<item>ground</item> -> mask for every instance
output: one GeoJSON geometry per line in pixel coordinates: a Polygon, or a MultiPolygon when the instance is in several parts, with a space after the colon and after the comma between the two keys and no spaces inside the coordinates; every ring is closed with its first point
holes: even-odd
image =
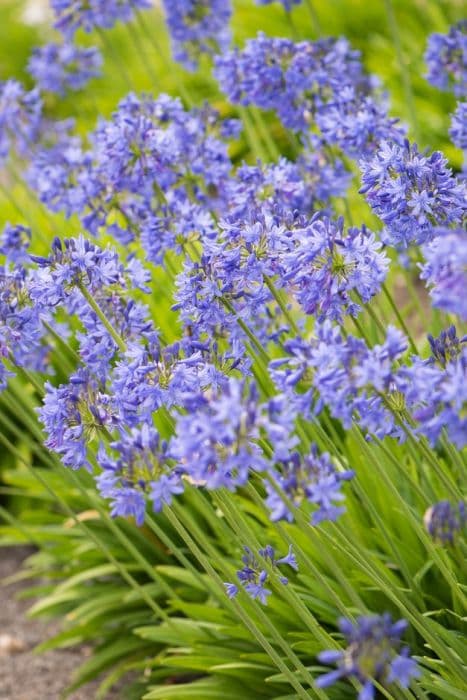
{"type": "MultiPolygon", "coordinates": [[[[74,670],[92,650],[86,647],[75,649],[52,651],[39,655],[34,653],[34,647],[50,637],[58,631],[58,622],[26,618],[26,613],[31,604],[30,600],[18,600],[17,595],[26,584],[16,583],[2,587],[2,579],[16,573],[20,568],[22,560],[31,552],[24,548],[0,548],[0,700],[60,700],[64,690],[71,681],[74,670]]],[[[94,700],[98,684],[90,684],[68,696],[69,700],[94,700]]],[[[108,694],[106,700],[117,700],[121,695],[117,690],[108,694]]]]}

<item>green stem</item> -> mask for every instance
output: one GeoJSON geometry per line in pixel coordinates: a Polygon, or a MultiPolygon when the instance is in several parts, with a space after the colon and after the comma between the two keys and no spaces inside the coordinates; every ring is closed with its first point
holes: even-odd
{"type": "Polygon", "coordinates": [[[272,281],[268,276],[264,276],[264,281],[272,295],[275,300],[280,308],[285,318],[288,322],[296,335],[299,335],[300,333],[299,329],[291,315],[287,306],[282,298],[280,293],[275,287],[272,281]]]}
{"type": "MultiPolygon", "coordinates": [[[[309,695],[294,674],[283,661],[269,641],[253,622],[237,601],[226,598],[228,606],[232,608],[246,627],[253,635],[265,650],[296,691],[299,697],[306,700],[309,700],[309,695]]],[[[188,532],[178,519],[174,512],[166,507],[165,512],[169,520],[180,536],[186,543],[201,565],[217,584],[220,590],[224,590],[224,586],[222,581],[217,573],[212,566],[208,558],[204,555],[188,532]]],[[[277,632],[273,626],[272,629],[268,619],[256,605],[256,611],[262,620],[270,630],[275,643],[283,649],[289,657],[296,658],[295,654],[291,651],[277,632]]],[[[300,661],[298,667],[302,666],[300,661]]]]}
{"type": "Polygon", "coordinates": [[[126,352],[126,345],[122,338],[115,330],[98,304],[84,285],[79,283],[78,287],[88,303],[100,320],[122,353],[126,352]]]}
{"type": "Polygon", "coordinates": [[[410,346],[413,352],[417,355],[419,355],[419,352],[410,332],[396,305],[394,300],[385,283],[383,283],[382,288],[383,292],[391,307],[397,319],[400,326],[409,340],[410,346]]]}

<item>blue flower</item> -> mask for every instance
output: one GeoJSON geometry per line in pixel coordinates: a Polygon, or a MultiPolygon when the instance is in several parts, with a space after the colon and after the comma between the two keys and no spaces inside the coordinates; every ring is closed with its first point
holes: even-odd
{"type": "Polygon", "coordinates": [[[423,518],[426,529],[432,538],[444,544],[452,544],[456,536],[463,531],[467,523],[467,516],[465,503],[461,501],[456,504],[444,500],[436,503],[428,508],[423,518]]]}
{"type": "Polygon", "coordinates": [[[172,42],[174,58],[191,71],[197,68],[200,57],[203,53],[211,54],[221,52],[228,48],[231,39],[229,25],[232,9],[230,0],[184,0],[176,2],[172,0],[164,0],[166,18],[172,42]]]}
{"type": "Polygon", "coordinates": [[[55,387],[48,382],[45,385],[45,394],[42,407],[37,410],[47,436],[44,443],[46,447],[60,455],[64,465],[76,469],[83,467],[90,469],[90,465],[87,454],[88,445],[96,438],[100,439],[102,433],[113,428],[115,421],[112,409],[110,396],[106,393],[97,381],[93,379],[85,369],[80,369],[70,377],[69,383],[55,387]]]}
{"type": "Polygon", "coordinates": [[[9,80],[0,84],[0,161],[8,157],[12,149],[16,149],[19,155],[29,157],[38,139],[43,121],[41,97],[37,88],[27,92],[17,80],[9,80]]]}
{"type": "Polygon", "coordinates": [[[15,265],[23,265],[30,260],[27,251],[30,245],[31,237],[31,229],[22,225],[12,225],[7,223],[4,228],[0,240],[0,254],[6,257],[6,262],[15,265]]]}
{"type": "Polygon", "coordinates": [[[381,250],[381,245],[365,227],[361,229],[350,228],[345,236],[343,218],[335,222],[317,213],[304,228],[289,232],[288,251],[279,257],[283,271],[281,276],[306,313],[316,315],[319,321],[325,318],[341,321],[344,315],[357,315],[360,307],[356,299],[366,303],[379,291],[387,273],[389,261],[381,250]]]}
{"type": "Polygon", "coordinates": [[[461,97],[466,95],[467,77],[467,21],[464,20],[452,26],[447,34],[433,33],[429,38],[425,58],[428,70],[426,77],[431,84],[442,90],[452,90],[456,95],[461,97]]]}
{"type": "Polygon", "coordinates": [[[117,440],[110,443],[110,449],[100,446],[97,461],[103,471],[95,478],[99,491],[104,498],[112,499],[112,516],[134,515],[139,527],[143,523],[147,499],[152,502],[154,512],[160,512],[165,504],[170,505],[173,496],[181,494],[184,490],[180,472],[174,469],[170,454],[169,445],[161,439],[157,431],[149,424],[145,423],[128,431],[121,429],[117,440]]]}
{"type": "Polygon", "coordinates": [[[41,91],[57,93],[63,95],[67,89],[78,90],[84,87],[91,78],[99,76],[102,58],[97,48],[79,47],[70,43],[56,44],[51,43],[34,49],[28,64],[28,69],[41,91]]]}
{"type": "Polygon", "coordinates": [[[119,20],[125,22],[131,19],[135,10],[147,8],[151,6],[150,0],[51,0],[51,5],[56,18],[55,27],[68,38],[73,37],[74,33],[80,28],[87,32],[91,32],[95,27],[110,28],[119,20]]]}
{"type": "Polygon", "coordinates": [[[234,104],[254,104],[266,110],[275,110],[285,126],[293,130],[307,133],[313,123],[320,129],[320,135],[324,143],[338,146],[347,154],[353,156],[371,153],[382,138],[402,142],[403,130],[396,125],[397,120],[388,118],[384,102],[374,90],[377,84],[374,79],[364,74],[359,53],[352,50],[345,39],[321,39],[317,41],[295,43],[288,39],[267,37],[261,33],[254,39],[248,40],[243,50],[234,49],[217,58],[215,72],[222,89],[234,104]]]}
{"type": "Polygon", "coordinates": [[[467,101],[463,101],[458,103],[455,111],[452,116],[451,125],[449,132],[454,145],[464,151],[467,151],[467,101]]]}
{"type": "Polygon", "coordinates": [[[244,382],[231,378],[221,392],[211,397],[193,394],[189,413],[178,418],[172,453],[178,460],[178,465],[195,485],[204,486],[209,489],[226,488],[232,490],[246,483],[251,471],[264,471],[268,466],[268,462],[256,441],[260,438],[261,415],[255,384],[247,386],[244,382]]]}
{"type": "Polygon", "coordinates": [[[242,51],[235,49],[216,58],[215,74],[220,83],[222,89],[233,103],[254,104],[266,110],[275,110],[286,127],[299,131],[307,131],[315,114],[340,94],[345,85],[358,86],[364,95],[371,85],[364,77],[358,52],[352,51],[345,39],[324,39],[314,42],[294,42],[288,39],[267,37],[262,32],[254,39],[249,39],[242,51]]]}
{"type": "MultiPolygon", "coordinates": [[[[244,555],[242,556],[243,568],[237,571],[237,576],[241,584],[250,597],[254,600],[258,599],[263,605],[267,605],[267,599],[273,592],[264,585],[269,579],[269,574],[249,547],[244,546],[244,555]]],[[[268,566],[272,568],[273,573],[279,582],[283,585],[288,585],[288,579],[282,576],[277,567],[286,564],[298,572],[298,565],[290,545],[288,554],[282,558],[276,559],[275,555],[275,551],[271,545],[267,545],[258,551],[258,555],[267,562],[268,566]]],[[[239,593],[239,588],[235,584],[229,583],[225,583],[227,595],[231,598],[235,597],[239,593]]]]}
{"type": "Polygon", "coordinates": [[[344,618],[340,619],[339,626],[349,646],[343,651],[331,650],[322,652],[317,656],[321,662],[327,664],[337,663],[338,669],[319,677],[316,681],[318,687],[327,687],[344,678],[356,678],[363,686],[358,695],[359,700],[370,700],[375,697],[376,689],[374,683],[376,681],[385,685],[389,683],[398,683],[403,687],[408,687],[412,679],[418,676],[420,672],[414,659],[410,658],[408,646],[402,649],[402,636],[407,627],[405,619],[393,622],[390,614],[358,617],[355,623],[344,618]]]}
{"type": "Polygon", "coordinates": [[[383,235],[384,242],[395,247],[405,248],[411,244],[422,244],[434,238],[436,226],[459,226],[466,211],[465,186],[456,180],[448,166],[446,158],[439,152],[434,152],[429,155],[420,154],[416,145],[410,145],[407,140],[404,146],[388,142],[382,143],[379,149],[371,159],[362,159],[360,165],[362,173],[362,186],[360,192],[365,194],[368,202],[375,213],[386,225],[383,235]]]}
{"type": "Polygon", "coordinates": [[[433,301],[433,306],[441,309],[446,312],[458,315],[463,319],[467,320],[467,296],[465,292],[467,288],[467,232],[463,229],[454,230],[448,229],[437,229],[435,239],[423,247],[423,252],[426,262],[422,264],[420,277],[425,280],[430,288],[430,295],[433,301]]]}
{"type": "MultiPolygon", "coordinates": [[[[310,453],[303,458],[298,452],[292,454],[290,458],[281,465],[281,470],[272,474],[279,491],[283,491],[285,495],[296,507],[300,507],[304,501],[319,507],[312,514],[311,523],[316,525],[326,520],[335,520],[346,509],[335,506],[335,501],[340,502],[345,498],[341,492],[342,482],[351,479],[354,474],[351,470],[339,472],[334,465],[327,453],[319,454],[316,446],[312,445],[310,453]]],[[[265,504],[271,509],[271,521],[285,519],[292,523],[294,517],[285,500],[272,484],[265,482],[268,497],[265,504]]]]}

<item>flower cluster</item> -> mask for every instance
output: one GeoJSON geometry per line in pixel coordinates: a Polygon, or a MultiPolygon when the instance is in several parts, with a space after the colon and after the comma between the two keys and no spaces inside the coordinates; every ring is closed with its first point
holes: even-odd
{"type": "Polygon", "coordinates": [[[164,0],[164,5],[167,23],[171,38],[173,47],[174,58],[190,70],[196,69],[201,53],[215,54],[227,49],[230,43],[230,33],[229,22],[232,12],[230,0],[184,0],[180,2],[173,2],[173,0],[164,0]]]}
{"type": "Polygon", "coordinates": [[[267,468],[268,463],[257,442],[260,436],[261,416],[255,384],[245,387],[244,383],[232,378],[219,394],[211,399],[203,396],[195,397],[189,414],[180,416],[177,423],[177,433],[173,443],[173,453],[180,467],[190,478],[194,484],[205,486],[209,489],[224,487],[233,490],[236,486],[245,484],[251,471],[261,472],[267,468]]]}
{"type": "Polygon", "coordinates": [[[360,309],[358,301],[366,303],[380,290],[386,276],[389,261],[381,250],[381,243],[364,226],[362,229],[352,228],[344,235],[344,223],[342,218],[335,222],[317,213],[311,220],[307,226],[294,230],[290,237],[289,249],[281,258],[283,278],[305,312],[314,315],[320,320],[327,318],[340,321],[344,314],[356,315],[360,309]]]}
{"type": "Polygon", "coordinates": [[[51,5],[56,18],[55,27],[68,38],[72,38],[76,31],[80,28],[89,33],[96,28],[110,28],[118,21],[128,22],[132,17],[135,11],[152,6],[150,0],[51,0],[51,5]]]}
{"type": "Polygon", "coordinates": [[[96,480],[100,492],[104,498],[111,499],[111,516],[126,516],[131,515],[139,526],[143,524],[146,507],[146,497],[151,501],[155,512],[159,512],[165,504],[170,505],[173,496],[183,493],[183,485],[180,472],[170,467],[170,452],[168,444],[161,440],[156,430],[148,424],[143,424],[141,428],[135,428],[128,432],[120,433],[119,439],[110,444],[110,451],[102,446],[97,457],[100,466],[103,470],[96,480]]]}
{"type": "Polygon", "coordinates": [[[437,235],[434,240],[423,247],[423,253],[426,261],[421,267],[420,277],[426,281],[429,287],[434,306],[459,316],[463,319],[467,319],[467,300],[465,292],[467,285],[467,232],[463,229],[455,230],[441,229],[436,231],[437,235]]]}
{"type": "Polygon", "coordinates": [[[442,90],[451,90],[460,97],[466,97],[467,90],[467,21],[463,21],[451,27],[447,35],[437,33],[430,35],[425,57],[428,70],[426,77],[430,83],[442,90]]]}
{"type": "Polygon", "coordinates": [[[224,190],[232,165],[228,156],[225,137],[236,133],[237,125],[232,120],[221,123],[215,111],[208,109],[185,111],[180,100],[161,95],[155,100],[148,96],[129,94],[120,104],[110,120],[100,120],[97,129],[89,136],[90,147],[86,148],[80,139],[66,131],[58,136],[56,143],[37,150],[28,173],[29,184],[37,191],[42,201],[54,211],[64,210],[67,215],[78,214],[85,228],[95,236],[103,225],[125,245],[140,238],[149,259],[158,265],[169,248],[179,250],[188,237],[195,238],[214,235],[214,221],[212,213],[225,201],[224,190]]]}
{"type": "Polygon", "coordinates": [[[318,127],[326,144],[339,146],[345,153],[354,156],[363,152],[371,153],[383,137],[401,142],[403,132],[395,125],[397,120],[388,118],[384,104],[373,94],[376,82],[364,74],[358,52],[351,50],[346,40],[323,39],[313,42],[303,42],[295,43],[287,39],[267,37],[260,33],[257,38],[249,40],[242,51],[235,49],[217,58],[215,73],[222,89],[234,104],[254,104],[266,110],[274,110],[285,126],[296,131],[308,131],[313,122],[318,127]]]}
{"type": "Polygon", "coordinates": [[[466,194],[465,185],[457,181],[448,166],[446,158],[439,152],[424,155],[419,152],[417,146],[406,141],[403,146],[389,142],[383,142],[372,159],[361,159],[362,182],[361,193],[365,194],[368,202],[377,216],[382,220],[386,227],[383,233],[383,242],[403,249],[411,244],[421,244],[433,239],[436,226],[459,226],[466,214],[466,194]]]}
{"type": "Polygon", "coordinates": [[[62,303],[80,287],[85,286],[94,294],[103,287],[116,283],[122,275],[123,269],[116,252],[109,248],[102,249],[81,236],[75,239],[67,239],[63,242],[56,237],[52,244],[52,251],[50,257],[32,256],[32,260],[38,265],[39,269],[30,286],[31,297],[36,304],[47,307],[54,307],[62,303]]]}
{"type": "Polygon", "coordinates": [[[68,89],[78,90],[85,86],[91,78],[99,76],[102,58],[97,48],[78,47],[70,43],[58,44],[52,43],[34,49],[27,68],[41,91],[57,93],[63,95],[68,89]]]}
{"type": "MultiPolygon", "coordinates": [[[[289,548],[288,554],[281,558],[275,559],[275,551],[271,545],[267,545],[258,551],[260,562],[249,547],[244,547],[245,554],[242,556],[243,568],[237,571],[237,576],[240,583],[250,597],[254,600],[258,599],[263,605],[266,605],[268,596],[273,592],[264,586],[270,578],[270,574],[267,569],[271,569],[274,576],[282,585],[288,585],[288,579],[276,570],[279,565],[289,565],[293,570],[298,571],[298,567],[296,559],[291,546],[289,548]]],[[[232,583],[225,583],[228,597],[233,598],[238,594],[239,590],[237,585],[232,583]]]]}
{"type": "MultiPolygon", "coordinates": [[[[32,301],[29,289],[32,275],[28,265],[30,261],[28,251],[31,238],[31,230],[23,226],[6,224],[0,239],[0,255],[4,257],[4,264],[0,266],[0,359],[0,388],[5,389],[8,378],[14,374],[9,368],[11,362],[16,367],[46,373],[49,369],[50,342],[48,337],[49,330],[45,324],[49,323],[58,330],[59,326],[32,301]]],[[[65,325],[61,324],[60,331],[64,338],[67,334],[65,325]]]]}
{"type": "Polygon", "coordinates": [[[319,508],[313,512],[311,520],[313,525],[317,525],[326,520],[334,520],[346,510],[342,507],[336,506],[335,501],[340,502],[345,498],[340,490],[343,482],[351,479],[354,475],[353,470],[338,471],[327,453],[319,454],[316,445],[312,445],[310,453],[303,458],[298,452],[294,452],[287,461],[281,464],[281,471],[272,473],[272,482],[266,482],[267,495],[266,504],[271,511],[271,518],[273,522],[284,519],[290,522],[294,521],[294,515],[289,507],[289,502],[298,509],[304,502],[308,502],[319,508]]]}
{"type": "Polygon", "coordinates": [[[13,147],[20,156],[30,155],[39,133],[42,122],[42,101],[37,87],[28,92],[17,80],[8,80],[0,85],[0,161],[8,157],[13,147]]]}
{"type": "Polygon", "coordinates": [[[343,651],[332,650],[321,652],[318,657],[321,662],[327,664],[337,663],[337,669],[317,678],[318,687],[327,687],[344,678],[356,678],[363,686],[358,695],[359,700],[373,700],[377,691],[374,682],[385,684],[397,683],[404,688],[408,687],[412,679],[420,674],[416,661],[412,658],[408,647],[402,647],[402,636],[408,624],[404,619],[394,622],[389,614],[358,617],[355,623],[343,617],[339,622],[339,627],[349,646],[343,651]]]}
{"type": "Polygon", "coordinates": [[[424,523],[427,530],[432,538],[444,544],[446,543],[451,544],[454,542],[456,536],[463,531],[467,523],[467,516],[465,504],[462,500],[458,504],[453,504],[449,501],[445,500],[439,502],[429,507],[424,516],[424,523]]]}

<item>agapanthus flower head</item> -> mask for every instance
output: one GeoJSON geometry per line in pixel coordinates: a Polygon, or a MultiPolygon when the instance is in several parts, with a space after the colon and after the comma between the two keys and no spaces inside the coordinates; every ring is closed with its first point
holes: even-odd
{"type": "MultiPolygon", "coordinates": [[[[53,212],[63,211],[66,217],[76,214],[82,215],[90,202],[98,198],[103,186],[92,173],[92,159],[90,153],[86,151],[81,138],[71,133],[75,123],[67,122],[63,128],[58,129],[47,128],[48,142],[37,146],[31,160],[30,165],[26,173],[26,178],[29,185],[37,194],[40,200],[53,212]]],[[[91,233],[96,233],[94,227],[91,233]]]]}
{"type": "Polygon", "coordinates": [[[125,22],[131,19],[135,10],[149,8],[151,4],[150,0],[50,0],[56,19],[54,26],[68,38],[71,38],[78,29],[82,29],[87,32],[91,32],[96,28],[110,28],[119,20],[125,22]]]}
{"type": "Polygon", "coordinates": [[[178,461],[178,465],[194,484],[212,489],[224,487],[233,490],[238,486],[245,484],[251,471],[263,471],[268,467],[268,463],[256,441],[260,437],[261,415],[256,386],[252,383],[248,386],[245,382],[231,378],[226,386],[211,397],[193,394],[189,415],[181,415],[178,420],[172,451],[178,461]]]}
{"type": "Polygon", "coordinates": [[[9,80],[0,84],[0,160],[7,157],[13,147],[22,156],[30,155],[35,145],[39,135],[42,122],[42,102],[38,88],[28,91],[16,80],[9,80]]]}
{"type": "Polygon", "coordinates": [[[164,504],[170,505],[173,496],[184,492],[180,473],[172,468],[168,444],[162,440],[152,425],[144,424],[129,431],[121,430],[118,439],[110,443],[110,450],[101,447],[98,454],[98,464],[103,470],[96,480],[99,490],[104,498],[111,499],[112,516],[122,516],[133,515],[138,526],[143,525],[147,499],[151,501],[155,512],[161,511],[164,504]]]}
{"type": "Polygon", "coordinates": [[[328,145],[340,147],[345,154],[353,158],[371,157],[382,141],[386,140],[403,145],[406,129],[399,124],[399,119],[388,117],[386,99],[376,94],[372,95],[361,94],[359,90],[351,86],[339,93],[338,98],[328,102],[325,107],[316,111],[316,123],[320,130],[323,139],[328,145]]]}
{"type": "Polygon", "coordinates": [[[467,92],[467,19],[452,26],[447,34],[434,33],[429,38],[427,49],[425,55],[425,60],[428,70],[426,77],[431,84],[442,90],[452,90],[457,96],[466,96],[467,92]]]}
{"type": "Polygon", "coordinates": [[[80,235],[79,237],[62,241],[56,237],[52,243],[50,257],[30,256],[39,268],[38,273],[30,285],[30,293],[33,300],[41,306],[54,306],[61,303],[82,284],[94,292],[103,287],[114,284],[120,280],[123,272],[123,267],[119,260],[117,253],[109,248],[103,249],[97,246],[89,240],[80,235]]]}
{"type": "Polygon", "coordinates": [[[344,315],[357,315],[360,308],[359,301],[365,303],[380,290],[387,273],[389,263],[373,233],[365,229],[351,228],[344,234],[344,223],[342,218],[336,222],[317,213],[305,227],[296,229],[290,233],[289,251],[279,257],[283,272],[281,276],[306,313],[316,315],[320,321],[326,318],[341,321],[344,315]]]}
{"type": "Polygon", "coordinates": [[[87,452],[88,445],[95,439],[100,440],[101,432],[112,430],[116,421],[110,397],[105,390],[89,373],[86,369],[80,368],[70,378],[68,383],[55,387],[48,382],[45,385],[45,394],[42,407],[37,410],[47,436],[44,444],[50,450],[59,454],[64,465],[76,469],[83,467],[90,468],[87,452]]]}
{"type": "MultiPolygon", "coordinates": [[[[35,371],[47,373],[50,369],[50,339],[43,320],[55,325],[52,319],[42,314],[39,308],[32,301],[29,288],[32,273],[27,264],[31,261],[28,252],[31,236],[30,228],[20,225],[6,224],[0,238],[0,255],[5,258],[4,264],[0,265],[0,388],[6,388],[6,380],[14,374],[4,365],[4,361],[11,362],[16,366],[35,371]]],[[[63,326],[61,333],[65,331],[63,326]]]]}
{"type": "Polygon", "coordinates": [[[458,343],[451,339],[445,339],[443,351],[438,342],[436,349],[436,362],[434,357],[424,360],[415,356],[410,364],[401,364],[393,376],[394,382],[404,399],[405,406],[412,416],[414,432],[425,435],[431,444],[435,445],[445,431],[452,443],[461,449],[467,444],[467,349],[463,337],[458,343]]]}
{"type": "Polygon", "coordinates": [[[266,110],[274,110],[287,128],[307,133],[313,123],[320,131],[320,137],[326,145],[338,146],[351,157],[371,154],[383,138],[402,143],[404,130],[397,126],[397,119],[388,118],[385,101],[375,90],[377,83],[376,79],[364,74],[359,52],[352,50],[345,39],[322,39],[312,42],[304,41],[296,43],[288,39],[267,37],[261,33],[254,39],[248,40],[243,50],[235,49],[219,57],[216,61],[215,74],[220,83],[222,89],[233,103],[254,104],[266,110]]]}
{"type": "Polygon", "coordinates": [[[355,473],[350,470],[338,471],[332,461],[328,453],[319,454],[316,445],[312,445],[309,454],[303,457],[297,452],[293,453],[288,460],[281,465],[281,470],[272,475],[279,490],[284,492],[286,500],[271,483],[266,482],[267,497],[266,504],[271,511],[271,518],[273,522],[283,519],[293,522],[294,517],[288,505],[287,500],[292,502],[298,509],[304,501],[318,507],[312,512],[311,521],[313,525],[317,525],[326,520],[336,520],[346,509],[336,504],[344,500],[344,495],[341,491],[343,481],[351,479],[355,473]]]}
{"type": "Polygon", "coordinates": [[[420,674],[416,661],[410,657],[409,647],[403,647],[402,637],[408,624],[405,620],[393,621],[390,614],[386,613],[382,615],[360,616],[355,623],[342,617],[339,622],[340,629],[346,640],[348,647],[343,651],[332,650],[321,652],[317,657],[324,664],[337,664],[337,669],[316,679],[317,687],[327,687],[344,678],[356,678],[363,686],[358,696],[359,700],[373,700],[376,696],[375,680],[383,685],[396,683],[407,689],[412,679],[420,674]]]}
{"type": "Polygon", "coordinates": [[[99,76],[102,62],[102,57],[98,49],[94,47],[79,47],[71,43],[58,44],[52,43],[34,49],[27,68],[41,91],[56,93],[62,95],[68,90],[78,90],[84,87],[91,78],[99,76]]]}
{"type": "Polygon", "coordinates": [[[163,0],[167,23],[171,38],[175,60],[181,62],[187,69],[192,70],[196,69],[201,53],[216,54],[227,49],[231,40],[229,25],[232,9],[230,0],[163,0]]]}
{"type": "Polygon", "coordinates": [[[426,529],[432,538],[444,544],[452,544],[457,536],[464,531],[467,524],[467,517],[466,506],[463,501],[453,504],[449,500],[444,500],[436,503],[428,508],[423,518],[426,529]]]}
{"type": "MultiPolygon", "coordinates": [[[[249,547],[244,546],[244,554],[242,557],[243,568],[237,571],[237,576],[241,585],[250,597],[254,600],[259,600],[263,605],[267,605],[267,599],[273,592],[264,585],[271,579],[270,574],[265,566],[272,569],[273,576],[283,585],[288,585],[288,579],[282,574],[278,568],[279,565],[287,565],[297,572],[298,565],[291,545],[287,554],[283,557],[276,558],[275,551],[271,545],[267,545],[258,551],[259,558],[254,553],[249,547]]],[[[227,595],[231,598],[235,597],[238,593],[239,589],[237,585],[230,583],[225,583],[227,595]]]]}
{"type": "Polygon", "coordinates": [[[467,320],[467,233],[464,228],[455,230],[442,228],[435,231],[436,237],[422,248],[426,262],[421,265],[420,277],[425,280],[430,290],[433,306],[441,309],[446,312],[458,315],[462,320],[467,320]]]}
{"type": "MultiPolygon", "coordinates": [[[[349,428],[355,420],[366,431],[381,438],[389,434],[401,438],[404,434],[399,425],[407,419],[407,405],[397,383],[397,367],[407,348],[407,340],[401,332],[392,326],[388,327],[385,342],[370,348],[363,339],[348,334],[344,335],[340,327],[327,320],[315,326],[316,337],[305,342],[293,338],[283,343],[288,356],[271,362],[272,375],[283,391],[298,388],[294,396],[296,401],[301,401],[301,397],[305,397],[304,410],[317,413],[325,404],[335,418],[342,421],[344,427],[349,428]]],[[[433,370],[427,368],[428,374],[433,370]]]]}
{"type": "Polygon", "coordinates": [[[316,113],[337,98],[346,85],[357,87],[363,95],[370,89],[371,83],[364,75],[358,52],[351,50],[346,39],[323,39],[313,42],[306,41],[295,43],[289,39],[268,37],[260,32],[256,38],[248,40],[243,50],[235,49],[216,58],[215,74],[222,89],[233,103],[254,104],[264,109],[275,110],[285,126],[298,131],[308,131],[316,113]]]}
{"type": "Polygon", "coordinates": [[[456,109],[452,116],[451,125],[449,132],[454,145],[464,151],[467,151],[467,101],[462,101],[457,104],[456,109]]]}
{"type": "Polygon", "coordinates": [[[6,257],[6,262],[15,265],[22,265],[29,261],[29,256],[27,252],[30,245],[31,237],[31,232],[30,228],[22,225],[12,225],[7,223],[4,228],[0,238],[0,254],[6,257]]]}
{"type": "Polygon", "coordinates": [[[434,238],[436,227],[460,225],[466,212],[465,185],[457,181],[450,170],[446,159],[441,152],[423,154],[419,152],[417,146],[406,141],[403,146],[389,142],[383,142],[372,159],[361,159],[362,184],[361,193],[365,194],[367,200],[375,213],[384,223],[386,227],[383,233],[383,242],[403,249],[411,244],[422,244],[434,238]]]}

